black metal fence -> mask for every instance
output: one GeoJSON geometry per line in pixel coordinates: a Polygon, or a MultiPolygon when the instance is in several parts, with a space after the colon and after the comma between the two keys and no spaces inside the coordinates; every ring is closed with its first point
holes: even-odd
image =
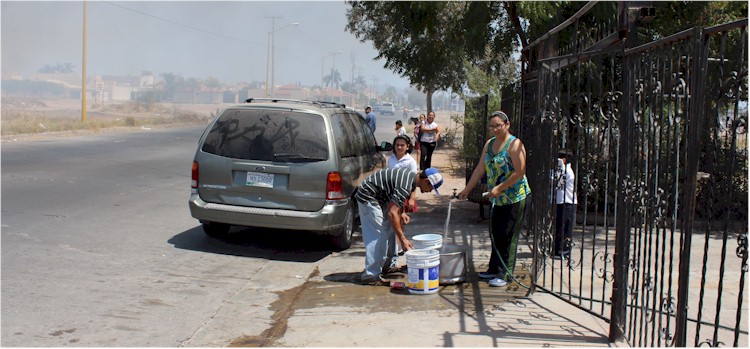
{"type": "Polygon", "coordinates": [[[514,129],[527,147],[527,176],[533,192],[527,220],[528,242],[534,249],[532,292],[544,290],[610,322],[610,340],[626,339],[633,346],[748,346],[748,303],[746,295],[748,216],[747,155],[747,19],[712,28],[694,28],[645,45],[629,47],[641,9],[628,8],[623,4],[591,2],[567,22],[535,41],[526,52],[520,98],[519,118],[514,129]],[[571,152],[577,202],[572,237],[562,242],[572,253],[556,260],[551,253],[556,239],[555,232],[556,209],[554,172],[560,148],[571,152]],[[583,21],[594,6],[618,6],[610,21],[583,21]]]}

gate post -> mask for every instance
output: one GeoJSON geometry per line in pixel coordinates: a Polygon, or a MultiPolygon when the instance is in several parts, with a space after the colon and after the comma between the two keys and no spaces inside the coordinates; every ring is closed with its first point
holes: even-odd
{"type": "MultiPolygon", "coordinates": [[[[617,189],[618,193],[616,232],[613,262],[614,278],[613,282],[609,337],[610,343],[619,342],[625,340],[626,308],[628,286],[628,259],[630,252],[630,233],[632,214],[632,202],[630,192],[633,187],[630,181],[631,157],[634,135],[634,113],[632,109],[632,92],[631,87],[634,71],[631,66],[631,59],[623,54],[622,81],[623,96],[621,105],[622,115],[620,119],[620,139],[617,189]]],[[[635,46],[635,21],[629,18],[628,7],[628,1],[618,2],[618,17],[620,29],[620,38],[625,40],[623,47],[623,53],[626,48],[635,46]]]]}
{"type": "Polygon", "coordinates": [[[687,325],[687,311],[691,246],[696,200],[697,172],[699,159],[700,133],[704,114],[703,103],[705,83],[706,53],[703,49],[705,40],[699,27],[694,27],[694,43],[692,68],[695,75],[690,77],[689,114],[687,118],[686,157],[685,189],[683,198],[684,208],[681,219],[681,228],[684,239],[680,253],[679,276],[677,299],[675,339],[675,347],[686,347],[687,325]]]}

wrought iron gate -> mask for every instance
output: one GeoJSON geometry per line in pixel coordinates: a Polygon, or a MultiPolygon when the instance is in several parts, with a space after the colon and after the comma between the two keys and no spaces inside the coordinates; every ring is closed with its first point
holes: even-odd
{"type": "MultiPolygon", "coordinates": [[[[612,19],[607,25],[585,26],[579,22],[596,3],[590,3],[564,24],[534,42],[526,53],[522,91],[523,125],[519,133],[527,147],[527,177],[534,193],[527,221],[529,243],[535,246],[533,291],[544,290],[610,322],[610,340],[626,339],[633,346],[748,345],[748,307],[745,292],[748,253],[747,246],[747,19],[708,29],[694,28],[642,46],[626,48],[626,33],[635,31],[622,17],[639,13],[620,4],[612,19]],[[571,238],[564,241],[571,254],[557,259],[551,254],[556,238],[555,169],[560,148],[573,154],[572,164],[578,201],[571,238]]],[[[618,6],[605,2],[600,6],[618,6]]]]}

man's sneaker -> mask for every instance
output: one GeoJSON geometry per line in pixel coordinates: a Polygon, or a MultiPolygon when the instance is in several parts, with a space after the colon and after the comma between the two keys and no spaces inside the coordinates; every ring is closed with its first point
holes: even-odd
{"type": "Polygon", "coordinates": [[[507,285],[507,282],[503,279],[499,278],[496,278],[492,279],[488,282],[490,286],[497,287],[502,287],[507,285]]]}
{"type": "Polygon", "coordinates": [[[479,278],[484,279],[491,279],[499,277],[497,276],[499,275],[495,273],[483,272],[479,272],[478,274],[479,278]]]}
{"type": "Polygon", "coordinates": [[[365,285],[376,286],[382,286],[389,285],[389,282],[385,281],[382,277],[378,276],[374,277],[361,278],[361,284],[365,285]]]}
{"type": "Polygon", "coordinates": [[[396,273],[403,273],[407,272],[407,265],[404,265],[400,267],[397,265],[395,265],[381,271],[383,275],[388,275],[396,273]]]}

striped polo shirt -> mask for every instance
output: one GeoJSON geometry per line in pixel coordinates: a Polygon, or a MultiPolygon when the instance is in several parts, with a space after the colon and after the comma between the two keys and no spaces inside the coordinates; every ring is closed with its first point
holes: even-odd
{"type": "Polygon", "coordinates": [[[388,168],[374,173],[367,177],[359,187],[355,195],[355,199],[359,202],[370,202],[374,204],[384,205],[390,202],[403,208],[405,200],[409,198],[411,194],[416,188],[416,174],[408,169],[400,168],[388,168]]]}

